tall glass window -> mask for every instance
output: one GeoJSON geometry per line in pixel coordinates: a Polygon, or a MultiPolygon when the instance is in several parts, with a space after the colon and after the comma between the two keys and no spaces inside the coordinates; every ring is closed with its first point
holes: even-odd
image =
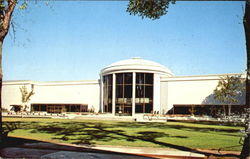
{"type": "Polygon", "coordinates": [[[112,74],[110,75],[103,76],[103,112],[108,112],[112,113],[112,87],[113,87],[112,84],[113,78],[112,74]]]}
{"type": "Polygon", "coordinates": [[[125,115],[131,115],[132,113],[132,77],[132,73],[120,73],[116,74],[116,96],[115,103],[116,101],[115,112],[116,114],[125,115]]]}
{"type": "Polygon", "coordinates": [[[149,73],[136,73],[136,90],[135,107],[135,113],[152,113],[153,109],[153,83],[154,79],[153,78],[153,74],[149,73]]]}

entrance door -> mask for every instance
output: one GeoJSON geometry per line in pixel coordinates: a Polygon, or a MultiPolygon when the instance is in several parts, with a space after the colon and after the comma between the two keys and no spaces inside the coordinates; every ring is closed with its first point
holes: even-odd
{"type": "Polygon", "coordinates": [[[116,74],[116,98],[115,102],[116,102],[115,110],[115,114],[118,115],[126,115],[131,116],[132,114],[132,73],[120,73],[116,74]]]}
{"type": "Polygon", "coordinates": [[[117,104],[116,106],[116,110],[115,114],[121,116],[131,116],[132,114],[132,105],[130,104],[117,104]]]}

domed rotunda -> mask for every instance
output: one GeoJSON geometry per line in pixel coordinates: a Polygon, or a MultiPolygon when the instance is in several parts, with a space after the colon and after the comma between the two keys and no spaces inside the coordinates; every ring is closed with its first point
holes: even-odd
{"type": "Polygon", "coordinates": [[[129,116],[142,113],[151,113],[160,111],[160,88],[161,90],[160,81],[161,78],[169,77],[173,76],[172,72],[164,66],[158,63],[151,61],[142,59],[137,57],[126,60],[123,60],[112,64],[108,66],[101,70],[100,76],[101,80],[101,112],[111,113],[114,115],[129,115],[129,116]]]}

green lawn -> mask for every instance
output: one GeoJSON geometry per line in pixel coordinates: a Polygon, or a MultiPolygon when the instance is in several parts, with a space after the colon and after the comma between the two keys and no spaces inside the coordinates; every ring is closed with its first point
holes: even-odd
{"type": "Polygon", "coordinates": [[[22,137],[33,139],[66,143],[94,145],[109,145],[154,147],[161,147],[182,149],[189,148],[212,149],[232,150],[239,151],[241,150],[241,145],[239,145],[239,140],[241,135],[239,131],[242,127],[211,125],[187,123],[176,122],[156,123],[127,122],[115,121],[80,120],[50,119],[24,118],[3,118],[4,123],[10,125],[11,128],[16,129],[9,133],[9,136],[22,137]]]}

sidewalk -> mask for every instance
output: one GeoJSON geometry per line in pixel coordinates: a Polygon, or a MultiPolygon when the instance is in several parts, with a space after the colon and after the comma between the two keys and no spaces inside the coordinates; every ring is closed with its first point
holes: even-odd
{"type": "Polygon", "coordinates": [[[154,158],[169,159],[179,159],[183,158],[190,159],[199,159],[206,158],[205,154],[184,151],[174,150],[163,148],[134,147],[110,146],[101,145],[90,147],[86,146],[82,146],[70,144],[60,144],[54,143],[44,142],[33,140],[22,139],[18,138],[11,139],[16,142],[15,144],[6,146],[0,149],[0,157],[7,158],[37,158],[48,159],[63,158],[68,159],[72,158],[97,159],[150,159],[154,158]],[[20,140],[20,142],[17,141],[20,140]]]}
{"type": "Polygon", "coordinates": [[[140,147],[131,147],[113,146],[104,146],[98,145],[100,146],[92,147],[93,149],[110,151],[123,153],[127,153],[139,155],[154,156],[170,157],[181,158],[204,158],[205,156],[206,155],[190,152],[177,150],[173,150],[164,148],[158,148],[140,147]]]}

